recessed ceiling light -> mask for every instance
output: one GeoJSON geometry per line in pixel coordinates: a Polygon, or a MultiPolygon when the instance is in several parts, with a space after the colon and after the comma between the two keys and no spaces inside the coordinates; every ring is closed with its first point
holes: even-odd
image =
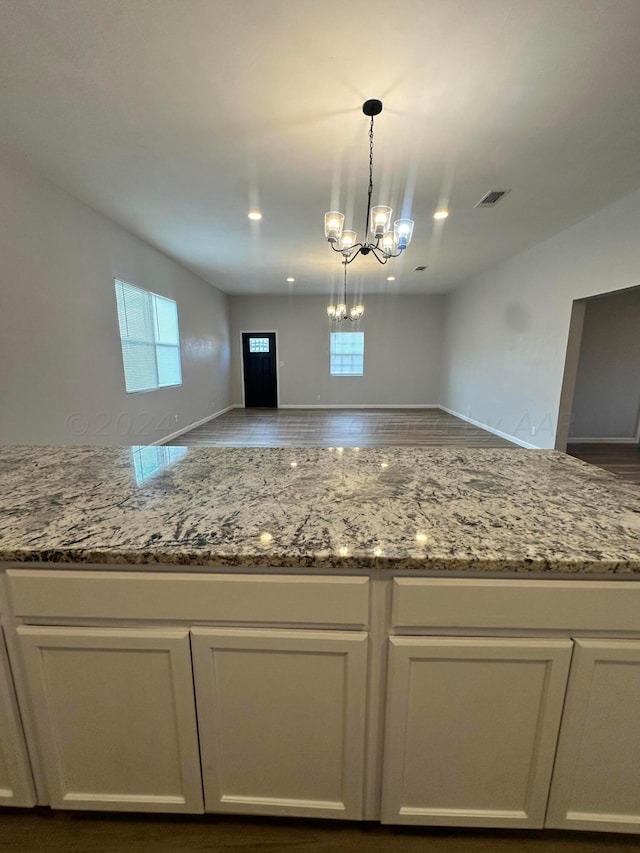
{"type": "Polygon", "coordinates": [[[395,276],[391,275],[389,276],[388,276],[386,280],[390,282],[393,281],[395,281],[395,276]]]}
{"type": "Polygon", "coordinates": [[[291,276],[290,276],[285,280],[290,283],[291,283],[295,282],[295,278],[291,276]]]}
{"type": "Polygon", "coordinates": [[[439,210],[434,213],[434,219],[438,220],[442,220],[447,218],[449,214],[450,213],[446,210],[439,210]]]}
{"type": "Polygon", "coordinates": [[[248,218],[251,220],[258,221],[262,219],[262,215],[260,211],[256,210],[251,210],[248,214],[248,218]]]}

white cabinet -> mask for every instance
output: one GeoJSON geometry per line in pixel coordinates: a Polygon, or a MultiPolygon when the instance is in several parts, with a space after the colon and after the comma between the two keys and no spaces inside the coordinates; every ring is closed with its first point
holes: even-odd
{"type": "Polygon", "coordinates": [[[577,639],[563,718],[546,825],[555,828],[600,830],[619,832],[640,832],[640,640],[577,639]]]}
{"type": "Polygon", "coordinates": [[[11,806],[33,806],[35,802],[34,788],[19,715],[2,632],[0,628],[0,804],[11,806]]]}
{"type": "Polygon", "coordinates": [[[199,812],[203,810],[188,630],[172,629],[153,630],[149,629],[35,627],[21,626],[18,631],[28,686],[31,694],[42,754],[51,807],[58,808],[180,812],[199,812]]]}
{"type": "Polygon", "coordinates": [[[542,827],[543,823],[572,649],[569,639],[551,640],[503,638],[390,638],[389,678],[383,777],[382,822],[432,825],[542,827]]]}
{"type": "MultiPolygon", "coordinates": [[[[0,602],[16,686],[40,801],[56,808],[230,813],[378,820],[393,824],[584,829],[640,833],[640,582],[400,577],[275,574],[111,571],[14,567],[6,571],[6,603],[0,602]]],[[[0,641],[0,803],[31,805],[35,799],[6,652],[0,641]]]]}
{"type": "Polygon", "coordinates": [[[272,814],[355,819],[362,818],[364,747],[365,738],[367,634],[359,632],[259,629],[196,628],[191,632],[206,810],[248,814],[272,814]]]}

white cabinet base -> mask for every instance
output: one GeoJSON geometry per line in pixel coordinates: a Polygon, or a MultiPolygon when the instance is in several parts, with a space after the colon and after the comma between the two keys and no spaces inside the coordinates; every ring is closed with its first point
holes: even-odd
{"type": "Polygon", "coordinates": [[[0,629],[0,805],[30,807],[35,805],[35,793],[19,715],[5,647],[1,627],[0,629]]]}
{"type": "Polygon", "coordinates": [[[572,647],[570,640],[458,638],[409,638],[391,637],[383,787],[382,814],[383,823],[501,827],[542,828],[572,647]]]}
{"type": "Polygon", "coordinates": [[[193,654],[206,810],[245,814],[284,815],[362,819],[365,718],[366,710],[366,662],[367,634],[352,632],[258,629],[217,629],[197,628],[192,631],[193,654]]]}
{"type": "Polygon", "coordinates": [[[54,808],[179,812],[203,812],[188,630],[175,630],[18,627],[18,631],[42,749],[50,805],[54,808]]]}
{"type": "Polygon", "coordinates": [[[562,725],[546,824],[553,828],[595,830],[636,833],[640,832],[640,640],[599,640],[577,639],[562,725]]]}

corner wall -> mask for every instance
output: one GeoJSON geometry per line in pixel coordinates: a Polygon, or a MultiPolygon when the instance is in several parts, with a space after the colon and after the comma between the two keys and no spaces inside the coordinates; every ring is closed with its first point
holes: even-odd
{"type": "Polygon", "coordinates": [[[640,217],[640,190],[627,196],[541,244],[466,282],[449,296],[446,304],[441,403],[451,410],[541,448],[554,448],[573,300],[640,285],[640,241],[637,234],[640,217]]]}
{"type": "Polygon", "coordinates": [[[442,296],[363,296],[365,315],[358,323],[331,324],[326,315],[327,297],[294,294],[290,296],[230,296],[230,323],[233,372],[232,391],[234,403],[241,404],[243,397],[241,331],[278,331],[279,401],[281,406],[417,406],[438,404],[441,357],[442,296]],[[357,331],[365,332],[364,377],[331,377],[329,373],[329,332],[334,331],[357,331]]]}
{"type": "Polygon", "coordinates": [[[144,444],[156,441],[231,404],[227,297],[160,252],[42,178],[28,172],[7,157],[0,155],[0,444],[144,444]],[[114,276],[177,301],[179,316],[183,386],[130,395],[125,390],[114,286],[114,276]]]}

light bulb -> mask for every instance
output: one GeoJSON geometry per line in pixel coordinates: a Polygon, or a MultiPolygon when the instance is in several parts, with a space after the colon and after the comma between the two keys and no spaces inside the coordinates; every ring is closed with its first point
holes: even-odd
{"type": "Polygon", "coordinates": [[[397,248],[401,251],[407,247],[411,240],[414,226],[414,222],[409,219],[401,219],[394,222],[394,234],[396,241],[397,248]]]}
{"type": "Polygon", "coordinates": [[[340,234],[339,241],[339,250],[346,254],[349,254],[357,239],[357,235],[355,231],[349,230],[345,230],[340,234]]]}
{"type": "Polygon", "coordinates": [[[384,234],[388,229],[392,213],[392,209],[390,207],[383,205],[376,205],[371,210],[370,220],[372,233],[375,238],[382,238],[384,234]]]}
{"type": "Polygon", "coordinates": [[[396,243],[395,239],[394,232],[388,230],[383,236],[381,243],[381,247],[385,254],[389,255],[393,254],[396,248],[396,243]]]}
{"type": "Polygon", "coordinates": [[[344,224],[344,215],[337,211],[330,211],[325,214],[324,223],[325,236],[329,242],[334,243],[338,241],[344,224]]]}

